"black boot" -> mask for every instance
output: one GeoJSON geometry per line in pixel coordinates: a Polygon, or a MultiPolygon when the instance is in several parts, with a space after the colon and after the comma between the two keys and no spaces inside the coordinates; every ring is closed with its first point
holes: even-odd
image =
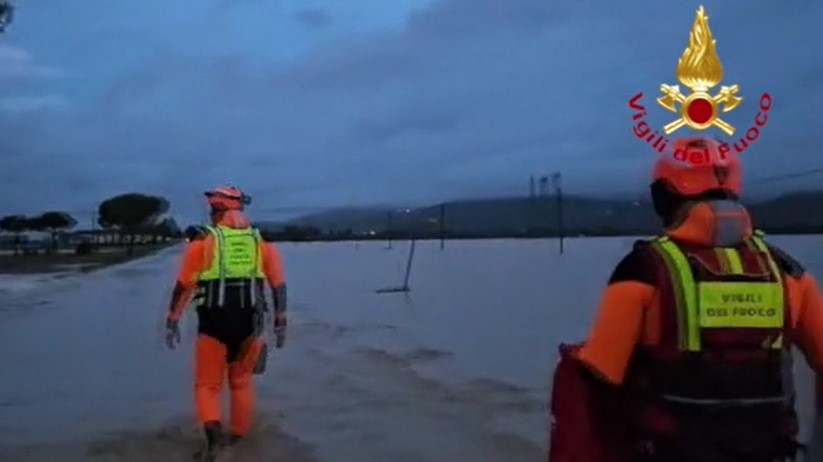
{"type": "Polygon", "coordinates": [[[222,429],[222,425],[218,420],[204,423],[205,443],[203,448],[195,454],[195,459],[204,462],[214,462],[220,446],[223,434],[222,429]]]}

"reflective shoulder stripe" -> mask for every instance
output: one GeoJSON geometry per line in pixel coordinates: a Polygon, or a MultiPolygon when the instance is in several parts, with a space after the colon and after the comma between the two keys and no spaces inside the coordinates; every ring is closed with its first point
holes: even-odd
{"type": "MultiPolygon", "coordinates": [[[[262,267],[262,253],[260,250],[260,234],[258,229],[252,227],[251,232],[254,242],[254,254],[253,261],[254,263],[250,275],[252,279],[261,279],[263,274],[262,267]]],[[[256,304],[258,302],[257,297],[257,282],[253,280],[249,286],[250,299],[252,304],[256,304]]]]}
{"type": "MultiPolygon", "coordinates": [[[[220,235],[218,229],[213,226],[206,226],[202,228],[207,231],[214,239],[215,245],[212,249],[211,261],[209,262],[206,270],[199,275],[199,280],[215,280],[219,278],[220,274],[220,260],[219,249],[220,235]]],[[[205,246],[204,248],[204,259],[208,255],[205,246]]]]}
{"type": "MultiPolygon", "coordinates": [[[[773,257],[766,243],[763,239],[764,233],[759,230],[755,230],[754,234],[751,239],[757,248],[765,254],[772,273],[776,279],[775,291],[779,291],[779,296],[781,300],[785,300],[785,298],[782,272],[773,257]]],[[[776,341],[771,346],[772,348],[779,349],[783,349],[783,335],[780,335],[776,341]]]]}
{"type": "Polygon", "coordinates": [[[255,228],[253,230],[253,234],[255,241],[255,269],[254,271],[255,277],[261,278],[264,277],[263,270],[263,255],[260,248],[262,241],[262,237],[259,229],[255,228]]]}
{"type": "Polygon", "coordinates": [[[719,248],[720,252],[725,260],[729,266],[729,271],[733,274],[743,274],[744,270],[740,256],[737,250],[732,248],[719,248]]]}
{"type": "Polygon", "coordinates": [[[782,273],[779,267],[770,252],[768,246],[762,238],[762,231],[758,236],[757,232],[750,238],[757,248],[765,254],[772,272],[777,279],[777,281],[782,283],[782,273]]]}
{"type": "Polygon", "coordinates": [[[671,280],[671,284],[675,298],[675,306],[678,320],[679,344],[682,351],[700,351],[701,347],[698,308],[697,289],[693,273],[686,256],[675,243],[667,237],[663,236],[654,240],[652,246],[660,255],[665,263],[671,280]]]}

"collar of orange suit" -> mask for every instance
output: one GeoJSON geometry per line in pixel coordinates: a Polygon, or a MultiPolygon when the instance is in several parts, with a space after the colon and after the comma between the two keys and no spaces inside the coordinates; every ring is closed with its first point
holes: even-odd
{"type": "Polygon", "coordinates": [[[739,231],[739,237],[741,241],[750,237],[753,233],[750,215],[744,207],[737,203],[732,203],[733,207],[717,207],[718,202],[695,202],[684,207],[682,219],[676,220],[675,225],[665,231],[666,235],[678,240],[700,245],[713,246],[717,245],[716,238],[719,228],[726,226],[730,221],[734,221],[739,231]]]}
{"type": "Polygon", "coordinates": [[[218,212],[213,218],[213,224],[216,226],[224,226],[232,228],[246,228],[250,227],[250,222],[244,213],[238,210],[227,210],[229,211],[218,212]]]}

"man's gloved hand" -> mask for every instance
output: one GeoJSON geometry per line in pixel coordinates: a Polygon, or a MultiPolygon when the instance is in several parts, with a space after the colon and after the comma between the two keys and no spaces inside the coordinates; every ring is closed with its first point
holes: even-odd
{"type": "Polygon", "coordinates": [[[169,349],[175,349],[177,345],[181,342],[181,335],[179,327],[179,322],[168,318],[166,322],[165,341],[166,344],[169,349]]]}
{"type": "Polygon", "coordinates": [[[276,339],[276,348],[280,349],[284,346],[286,338],[286,332],[287,320],[285,314],[276,314],[274,321],[274,331],[276,339]]]}

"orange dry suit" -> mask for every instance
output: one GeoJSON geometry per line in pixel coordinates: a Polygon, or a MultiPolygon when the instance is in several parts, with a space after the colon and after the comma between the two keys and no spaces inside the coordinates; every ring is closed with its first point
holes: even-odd
{"type": "Polygon", "coordinates": [[[762,234],[753,232],[748,212],[736,202],[720,201],[691,204],[684,221],[655,240],[638,242],[616,268],[603,295],[600,310],[587,342],[574,355],[602,384],[623,385],[620,404],[611,398],[611,417],[619,407],[621,418],[606,423],[619,433],[629,429],[631,452],[626,461],[695,462],[770,462],[794,457],[797,430],[790,346],[799,347],[814,370],[823,370],[823,299],[813,276],[787,254],[764,241],[762,234]]]}
{"type": "Polygon", "coordinates": [[[246,435],[251,426],[254,403],[252,375],[264,345],[260,337],[263,327],[265,306],[264,281],[271,285],[275,312],[275,325],[285,327],[285,283],[281,259],[275,246],[262,240],[259,233],[239,211],[227,211],[213,226],[204,228],[198,235],[193,236],[186,249],[171,304],[169,318],[173,322],[181,317],[193,293],[198,317],[198,336],[195,349],[195,381],[194,386],[197,414],[200,423],[219,422],[221,417],[221,392],[227,371],[231,398],[231,432],[239,436],[246,435]]]}

